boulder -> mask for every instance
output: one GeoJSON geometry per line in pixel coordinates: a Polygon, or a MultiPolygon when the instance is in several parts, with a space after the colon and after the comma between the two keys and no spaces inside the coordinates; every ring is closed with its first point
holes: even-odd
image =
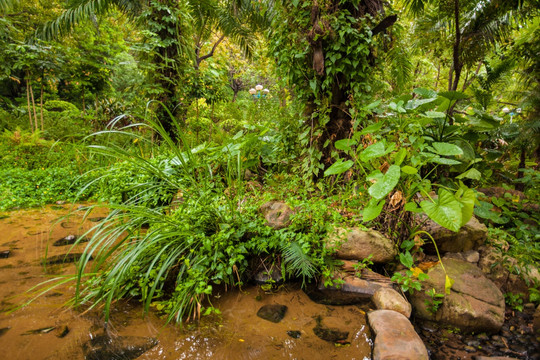
{"type": "Polygon", "coordinates": [[[479,252],[475,250],[470,250],[465,252],[459,253],[446,253],[444,257],[457,259],[469,262],[470,263],[477,264],[480,258],[479,252]]]}
{"type": "Polygon", "coordinates": [[[476,355],[475,360],[520,360],[512,357],[498,357],[500,356],[493,357],[481,356],[477,356],[476,355]]]}
{"type": "Polygon", "coordinates": [[[269,201],[261,206],[260,210],[266,220],[266,225],[277,230],[285,228],[290,225],[290,217],[294,212],[285,202],[279,201],[269,201]]]}
{"type": "Polygon", "coordinates": [[[376,310],[368,313],[368,318],[369,324],[375,334],[375,338],[372,359],[375,360],[429,360],[427,349],[409,321],[405,316],[395,311],[387,310],[376,310]]]}
{"type": "Polygon", "coordinates": [[[445,257],[442,261],[449,277],[454,281],[449,294],[446,294],[439,309],[434,314],[427,309],[426,301],[432,300],[424,291],[434,288],[437,293],[445,294],[445,273],[440,263],[427,271],[429,279],[422,283],[422,291],[413,293],[410,297],[411,303],[418,317],[427,320],[439,322],[445,325],[453,326],[465,331],[494,333],[500,330],[504,321],[505,304],[503,294],[492,281],[486,278],[478,267],[465,261],[445,257]]]}
{"type": "MultiPolygon", "coordinates": [[[[441,254],[448,252],[464,252],[478,249],[485,241],[487,237],[487,227],[481,223],[473,216],[470,221],[461,228],[458,232],[454,232],[441,226],[429,219],[423,224],[422,229],[432,235],[441,254]]],[[[426,240],[424,247],[424,251],[427,253],[434,254],[435,250],[430,240],[426,240]]],[[[426,219],[425,215],[420,217],[421,222],[426,219]]]]}
{"type": "Polygon", "coordinates": [[[331,248],[336,249],[335,256],[340,259],[353,260],[357,260],[361,261],[372,255],[371,261],[375,263],[386,263],[392,261],[397,255],[397,250],[393,241],[387,238],[377,231],[373,230],[363,230],[359,228],[353,228],[347,229],[341,228],[337,228],[330,234],[326,244],[327,248],[331,248]]]}
{"type": "Polygon", "coordinates": [[[410,318],[412,308],[409,302],[402,296],[396,291],[390,288],[382,287],[375,292],[372,298],[372,300],[376,307],[380,310],[391,310],[396,311],[404,315],[405,317],[410,318]]]}
{"type": "Polygon", "coordinates": [[[311,300],[318,303],[329,305],[348,305],[364,303],[368,303],[377,290],[383,287],[392,288],[393,284],[391,279],[375,273],[363,268],[361,278],[356,276],[341,272],[335,273],[332,282],[338,280],[337,284],[330,286],[325,286],[324,278],[316,284],[307,287],[304,290],[311,300]]]}

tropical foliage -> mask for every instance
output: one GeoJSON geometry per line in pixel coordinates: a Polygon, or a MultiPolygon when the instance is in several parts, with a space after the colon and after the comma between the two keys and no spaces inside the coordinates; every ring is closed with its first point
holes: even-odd
{"type": "MultiPolygon", "coordinates": [[[[415,291],[423,280],[413,269],[422,241],[432,241],[431,236],[419,230],[419,219],[429,219],[456,233],[474,215],[488,226],[492,242],[509,244],[503,250],[525,264],[539,261],[538,235],[539,129],[539,1],[465,0],[338,1],[162,0],[142,1],[102,0],[50,1],[0,0],[0,177],[0,210],[87,199],[110,209],[108,217],[87,234],[90,239],[75,275],[53,280],[75,283],[74,305],[97,307],[104,303],[107,316],[112,303],[119,298],[137,298],[147,311],[158,311],[177,321],[218,311],[208,301],[213,290],[246,284],[255,272],[279,269],[286,279],[340,285],[333,277],[335,262],[325,240],[333,225],[368,226],[390,235],[400,253],[388,271],[405,267],[392,278],[406,290],[415,291]],[[278,230],[268,227],[258,209],[268,200],[281,200],[294,209],[289,226],[278,230]],[[495,186],[505,189],[507,195],[484,197],[477,189],[495,186]]],[[[432,292],[433,305],[443,296],[432,292]]],[[[371,266],[368,258],[360,267],[371,266]]]]}

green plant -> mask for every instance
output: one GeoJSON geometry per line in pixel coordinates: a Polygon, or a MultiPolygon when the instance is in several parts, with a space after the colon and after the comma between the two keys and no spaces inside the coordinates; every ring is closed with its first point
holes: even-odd
{"type": "Polygon", "coordinates": [[[516,310],[522,312],[523,310],[523,300],[520,294],[516,294],[509,292],[508,292],[504,294],[506,304],[512,308],[514,310],[516,310]]]}
{"type": "Polygon", "coordinates": [[[373,265],[373,261],[371,261],[373,254],[371,254],[366,258],[365,258],[360,262],[357,263],[353,265],[353,267],[355,271],[355,275],[359,277],[361,276],[361,272],[363,269],[367,269],[371,266],[373,265]]]}
{"type": "Polygon", "coordinates": [[[438,311],[439,307],[442,305],[445,294],[437,293],[437,292],[434,288],[430,288],[432,289],[425,291],[426,295],[427,295],[431,298],[425,300],[425,304],[428,311],[434,314],[438,311]]]}

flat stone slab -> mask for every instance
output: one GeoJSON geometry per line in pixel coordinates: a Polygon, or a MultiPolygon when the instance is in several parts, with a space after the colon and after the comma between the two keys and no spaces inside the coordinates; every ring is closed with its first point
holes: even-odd
{"type": "Polygon", "coordinates": [[[349,305],[365,303],[369,302],[374,294],[382,287],[392,287],[392,281],[388,278],[370,271],[362,271],[361,278],[345,273],[338,273],[334,279],[339,279],[345,282],[340,285],[325,287],[324,281],[320,281],[315,285],[304,290],[310,299],[318,303],[329,305],[349,305]]]}
{"type": "Polygon", "coordinates": [[[375,360],[429,360],[428,352],[421,339],[408,319],[403,315],[395,311],[389,310],[376,310],[368,313],[368,318],[369,324],[375,334],[375,338],[372,359],[375,360]]]}
{"type": "Polygon", "coordinates": [[[263,319],[276,323],[280,322],[283,319],[288,308],[284,305],[274,304],[265,305],[260,308],[257,313],[257,316],[263,319]]]}

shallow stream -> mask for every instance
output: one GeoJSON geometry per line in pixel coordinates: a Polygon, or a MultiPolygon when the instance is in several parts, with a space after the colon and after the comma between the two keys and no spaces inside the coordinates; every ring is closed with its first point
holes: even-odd
{"type": "MultiPolygon", "coordinates": [[[[222,314],[205,318],[196,325],[168,325],[153,312],[143,319],[140,306],[134,302],[120,302],[115,305],[107,331],[104,333],[101,311],[83,312],[64,306],[73,294],[73,287],[61,286],[36,299],[32,304],[21,309],[15,309],[30,298],[29,289],[53,277],[73,273],[75,267],[72,263],[43,266],[43,258],[66,254],[72,245],[52,246],[55,241],[71,236],[79,236],[94,225],[106,213],[105,209],[93,213],[84,221],[84,211],[77,211],[77,206],[55,205],[37,209],[13,211],[0,218],[0,255],[0,280],[0,346],[3,358],[12,360],[21,359],[88,359],[87,349],[90,340],[104,334],[109,338],[139,339],[143,337],[157,339],[157,344],[136,359],[355,359],[370,360],[372,342],[364,311],[359,306],[329,306],[313,303],[298,286],[285,287],[274,293],[266,293],[255,285],[238,290],[214,294],[213,305],[221,310],[222,314]],[[313,330],[317,323],[318,316],[328,328],[336,327],[349,333],[347,340],[340,346],[317,337],[313,330]],[[259,318],[256,313],[265,304],[285,304],[288,309],[282,321],[275,323],[259,318]],[[58,220],[72,211],[71,217],[58,220]]],[[[72,249],[73,253],[82,252],[84,243],[72,249]]]]}

